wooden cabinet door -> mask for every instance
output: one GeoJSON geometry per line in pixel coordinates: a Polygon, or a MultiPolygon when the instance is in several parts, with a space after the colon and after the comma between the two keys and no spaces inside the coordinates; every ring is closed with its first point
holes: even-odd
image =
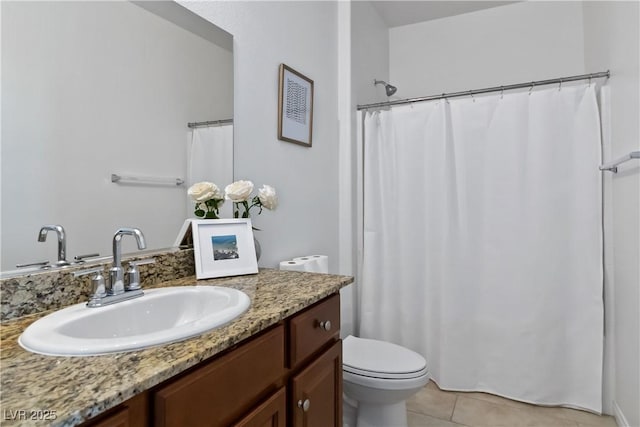
{"type": "Polygon", "coordinates": [[[297,427],[342,427],[342,342],[338,341],[302,371],[291,379],[292,399],[290,403],[292,416],[292,426],[297,427]]]}
{"type": "Polygon", "coordinates": [[[233,425],[233,427],[286,427],[286,389],[283,387],[264,402],[252,411],[239,422],[233,425]]]}
{"type": "Polygon", "coordinates": [[[227,353],[158,389],[154,394],[154,427],[227,427],[245,414],[261,399],[282,385],[284,370],[284,327],[280,325],[227,353]]]}

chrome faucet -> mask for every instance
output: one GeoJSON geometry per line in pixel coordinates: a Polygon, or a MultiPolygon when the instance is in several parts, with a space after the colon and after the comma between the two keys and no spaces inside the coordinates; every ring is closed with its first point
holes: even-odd
{"type": "Polygon", "coordinates": [[[125,292],[124,279],[124,270],[121,263],[121,240],[124,235],[131,235],[135,237],[139,251],[146,248],[146,244],[144,236],[140,230],[136,228],[119,228],[116,232],[113,238],[112,249],[113,247],[113,265],[109,271],[109,283],[107,287],[107,294],[112,296],[122,294],[125,292]]]}
{"type": "Polygon", "coordinates": [[[96,274],[91,278],[92,286],[92,291],[90,299],[87,303],[87,307],[101,307],[127,300],[143,296],[144,293],[140,285],[140,274],[137,266],[156,262],[154,258],[137,261],[129,261],[129,269],[126,275],[127,281],[126,285],[124,279],[125,275],[121,259],[121,240],[124,235],[131,235],[135,237],[139,250],[146,249],[146,244],[144,236],[140,230],[136,228],[120,228],[115,233],[113,239],[113,264],[109,271],[109,276],[107,281],[102,275],[103,267],[74,272],[74,276],[78,277],[91,274],[96,274]]]}
{"type": "Polygon", "coordinates": [[[48,231],[55,231],[57,235],[58,243],[58,261],[53,265],[58,266],[65,266],[70,264],[66,259],[66,234],[64,228],[60,225],[45,225],[41,227],[38,238],[38,242],[45,242],[46,240],[48,231]]]}

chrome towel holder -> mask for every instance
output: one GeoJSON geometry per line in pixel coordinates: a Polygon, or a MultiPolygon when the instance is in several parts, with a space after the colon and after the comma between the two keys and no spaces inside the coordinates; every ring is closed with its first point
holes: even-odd
{"type": "Polygon", "coordinates": [[[182,186],[186,182],[181,178],[160,177],[142,176],[138,176],[128,175],[126,176],[113,173],[111,175],[111,182],[116,183],[143,184],[168,185],[182,186]]]}
{"type": "Polygon", "coordinates": [[[599,166],[600,171],[606,171],[604,170],[610,171],[614,173],[618,173],[618,165],[633,159],[640,159],[640,151],[633,151],[628,154],[616,160],[599,166]]]}

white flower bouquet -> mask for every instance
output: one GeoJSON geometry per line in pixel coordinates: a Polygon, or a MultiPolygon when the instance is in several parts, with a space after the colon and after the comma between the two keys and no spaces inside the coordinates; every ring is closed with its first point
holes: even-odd
{"type": "Polygon", "coordinates": [[[249,218],[251,209],[255,208],[259,209],[258,214],[262,213],[263,208],[270,210],[276,209],[278,202],[276,191],[272,186],[264,185],[258,191],[257,196],[251,197],[255,185],[250,181],[240,180],[226,186],[223,193],[215,183],[205,181],[196,183],[188,189],[188,194],[195,203],[195,208],[194,212],[197,217],[208,219],[219,219],[219,209],[226,199],[234,203],[234,218],[249,218]],[[240,210],[241,206],[244,209],[240,217],[240,210]]]}
{"type": "Polygon", "coordinates": [[[258,194],[252,198],[251,195],[255,185],[250,181],[240,180],[225,186],[225,198],[233,202],[234,206],[234,218],[249,218],[251,209],[255,207],[259,208],[258,214],[262,213],[263,208],[270,210],[275,210],[278,204],[277,194],[274,188],[265,184],[258,190],[258,194]],[[240,209],[241,205],[243,209],[242,215],[240,217],[240,209]]]}
{"type": "Polygon", "coordinates": [[[195,216],[206,219],[218,219],[220,205],[221,207],[224,202],[224,195],[220,190],[216,184],[204,181],[205,182],[199,182],[191,186],[188,190],[188,194],[195,203],[195,216]]]}

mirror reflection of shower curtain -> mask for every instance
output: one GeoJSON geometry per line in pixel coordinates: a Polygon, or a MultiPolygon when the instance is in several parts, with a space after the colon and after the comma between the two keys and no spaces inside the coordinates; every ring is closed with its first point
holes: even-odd
{"type": "MultiPolygon", "coordinates": [[[[187,144],[187,185],[190,186],[197,182],[204,181],[214,182],[223,192],[225,186],[233,182],[233,124],[226,125],[194,128],[189,132],[187,144]]],[[[232,203],[225,202],[220,211],[221,217],[232,218],[232,203]]],[[[188,213],[189,217],[194,218],[194,203],[187,195],[188,213]]]]}
{"type": "Polygon", "coordinates": [[[403,344],[425,356],[434,381],[444,389],[488,392],[526,402],[549,405],[567,405],[601,412],[603,341],[601,182],[600,161],[600,122],[595,87],[584,85],[518,93],[423,103],[366,114],[364,150],[364,255],[359,300],[359,335],[403,344]]]}

